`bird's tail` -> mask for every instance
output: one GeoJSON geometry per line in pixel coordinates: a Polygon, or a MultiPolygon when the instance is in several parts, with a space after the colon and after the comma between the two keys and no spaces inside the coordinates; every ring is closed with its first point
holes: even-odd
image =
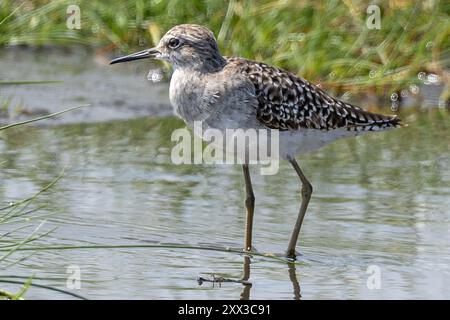
{"type": "Polygon", "coordinates": [[[374,113],[361,109],[353,109],[348,113],[352,119],[347,122],[347,129],[350,131],[375,131],[386,130],[406,126],[398,116],[394,115],[386,115],[374,113]]]}

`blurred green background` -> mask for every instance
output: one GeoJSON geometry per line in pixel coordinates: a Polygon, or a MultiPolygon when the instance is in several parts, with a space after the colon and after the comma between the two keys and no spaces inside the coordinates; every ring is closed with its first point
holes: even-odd
{"type": "Polygon", "coordinates": [[[0,8],[0,45],[69,45],[80,44],[98,49],[104,54],[112,50],[127,52],[154,45],[169,28],[179,23],[194,23],[206,25],[216,33],[223,55],[236,55],[264,61],[297,72],[303,77],[329,88],[359,90],[375,90],[379,93],[385,88],[401,88],[408,84],[420,82],[419,72],[437,74],[444,83],[449,83],[450,1],[409,1],[401,0],[379,1],[306,1],[292,0],[230,1],[202,0],[186,1],[182,0],[84,1],[62,0],[58,1],[24,1],[2,0],[0,8]],[[81,8],[81,30],[71,30],[66,27],[67,7],[75,4],[81,8]],[[381,29],[369,29],[365,23],[371,14],[367,12],[368,5],[378,5],[381,10],[381,29]]]}

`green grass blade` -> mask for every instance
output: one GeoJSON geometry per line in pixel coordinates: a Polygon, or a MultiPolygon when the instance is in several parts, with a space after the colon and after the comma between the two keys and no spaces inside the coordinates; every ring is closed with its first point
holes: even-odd
{"type": "MultiPolygon", "coordinates": [[[[30,286],[33,287],[41,288],[61,293],[83,300],[88,300],[88,299],[78,294],[50,286],[40,284],[32,283],[31,281],[30,286]]],[[[0,283],[19,284],[23,284],[23,282],[14,280],[2,279],[0,279],[0,283]]],[[[0,297],[2,293],[7,294],[10,296],[14,296],[8,292],[4,291],[0,291],[0,297]]]]}
{"type": "Polygon", "coordinates": [[[12,300],[23,300],[23,297],[26,292],[27,292],[30,287],[34,276],[30,276],[23,285],[21,289],[15,294],[12,300]]]}
{"type": "Polygon", "coordinates": [[[0,131],[3,130],[22,125],[27,124],[34,122],[39,121],[57,116],[71,111],[90,106],[89,103],[88,105],[84,105],[73,107],[54,113],[45,116],[39,117],[33,119],[27,120],[21,122],[15,123],[0,127],[0,131]]]}
{"type": "MultiPolygon", "coordinates": [[[[271,253],[251,252],[246,252],[242,250],[227,247],[211,246],[189,245],[174,243],[168,243],[164,244],[141,244],[113,245],[75,245],[53,246],[22,246],[15,248],[15,251],[48,251],[92,249],[152,249],[154,248],[198,250],[242,254],[246,254],[252,256],[256,256],[273,260],[285,263],[289,263],[301,265],[305,264],[304,262],[294,261],[290,259],[281,257],[271,253]]],[[[0,252],[4,251],[8,251],[8,249],[0,248],[0,252]]]]}

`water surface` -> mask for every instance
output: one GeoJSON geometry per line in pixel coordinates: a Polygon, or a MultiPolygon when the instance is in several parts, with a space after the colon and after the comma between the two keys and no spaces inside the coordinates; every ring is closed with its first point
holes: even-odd
{"type": "MultiPolygon", "coordinates": [[[[94,249],[38,252],[24,260],[1,270],[1,275],[29,276],[35,274],[36,282],[66,290],[67,268],[73,265],[81,268],[82,289],[72,291],[88,298],[209,299],[295,299],[301,294],[302,299],[450,298],[450,169],[450,115],[444,110],[411,110],[401,116],[410,124],[407,128],[338,141],[312,154],[298,160],[315,188],[300,237],[300,263],[294,268],[285,263],[265,257],[252,257],[250,267],[251,288],[238,283],[224,283],[220,286],[209,283],[197,284],[196,277],[216,275],[238,280],[242,275],[245,256],[230,252],[159,248],[137,249],[94,249]],[[375,265],[381,272],[381,288],[369,290],[367,269],[375,265]]],[[[57,229],[50,235],[38,241],[39,245],[139,244],[178,243],[204,246],[241,247],[243,243],[245,216],[242,172],[240,166],[175,166],[170,161],[171,146],[170,135],[174,128],[183,127],[183,123],[171,117],[144,117],[140,119],[40,127],[25,127],[3,132],[0,139],[0,206],[25,198],[37,192],[50,182],[66,167],[63,178],[52,189],[38,197],[32,207],[45,206],[38,211],[39,215],[50,214],[41,230],[57,229]]],[[[282,163],[279,175],[262,177],[255,167],[252,171],[256,202],[254,230],[254,245],[261,252],[281,253],[285,250],[299,207],[299,180],[287,163],[282,163]]],[[[71,298],[57,292],[33,288],[26,293],[27,298],[71,298]]],[[[42,219],[25,222],[32,226],[22,232],[25,237],[42,219]]],[[[8,260],[15,261],[30,253],[17,252],[8,260]]],[[[18,286],[2,284],[2,288],[17,292],[18,286]]],[[[13,226],[2,225],[2,233],[13,226]]]]}

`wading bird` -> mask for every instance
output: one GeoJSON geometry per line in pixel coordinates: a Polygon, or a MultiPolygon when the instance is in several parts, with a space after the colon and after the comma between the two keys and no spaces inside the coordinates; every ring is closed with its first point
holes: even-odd
{"type": "MultiPolygon", "coordinates": [[[[391,116],[372,113],[332,97],[319,88],[294,74],[266,64],[237,57],[225,57],[221,55],[213,33],[206,27],[190,24],[174,26],[161,39],[156,47],[112,60],[111,64],[147,58],[152,58],[166,61],[172,64],[174,70],[170,83],[170,100],[176,113],[191,127],[195,121],[200,120],[207,123],[208,127],[222,130],[230,127],[246,129],[273,129],[279,131],[279,155],[291,163],[301,182],[301,206],[290,239],[286,253],[287,257],[295,259],[296,255],[295,249],[302,224],[313,189],[294,157],[317,149],[339,138],[358,135],[367,132],[385,130],[401,126],[400,119],[395,116],[391,116]]],[[[246,190],[245,206],[247,211],[245,241],[245,250],[252,251],[252,230],[255,199],[252,186],[248,163],[244,163],[243,168],[246,190]]]]}

